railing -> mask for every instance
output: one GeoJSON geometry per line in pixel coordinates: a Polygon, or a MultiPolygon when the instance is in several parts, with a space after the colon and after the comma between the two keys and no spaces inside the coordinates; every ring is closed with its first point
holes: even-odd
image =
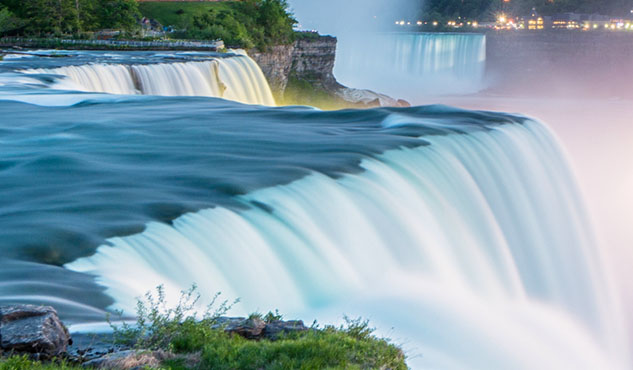
{"type": "Polygon", "coordinates": [[[147,49],[151,48],[168,49],[205,49],[216,50],[224,48],[224,43],[222,40],[208,41],[145,41],[123,40],[82,40],[68,39],[46,38],[32,38],[10,37],[0,38],[0,45],[11,46],[44,47],[57,46],[62,47],[76,45],[119,48],[138,48],[147,49]]]}

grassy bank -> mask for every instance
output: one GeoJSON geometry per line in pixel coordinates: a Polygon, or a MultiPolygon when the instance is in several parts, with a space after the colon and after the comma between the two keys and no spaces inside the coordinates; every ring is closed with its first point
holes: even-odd
{"type": "MultiPolygon", "coordinates": [[[[224,316],[233,305],[226,301],[216,304],[219,294],[214,296],[204,312],[196,312],[200,297],[195,286],[183,293],[175,308],[167,308],[163,287],[158,287],[155,294],[148,293],[137,304],[137,322],[133,325],[112,325],[115,342],[125,348],[136,349],[129,355],[135,358],[146,356],[158,360],[150,367],[146,364],[138,363],[131,367],[169,369],[316,369],[407,369],[403,351],[388,340],[375,336],[367,321],[345,318],[346,324],[336,327],[331,325],[320,327],[315,323],[309,328],[297,321],[284,321],[280,313],[253,314],[247,318],[228,318],[224,316]],[[270,327],[279,328],[289,323],[293,329],[265,332],[270,327]]],[[[37,362],[25,356],[14,356],[0,360],[0,370],[52,370],[56,369],[69,370],[87,367],[82,358],[68,356],[64,361],[37,362]]],[[[109,362],[106,367],[122,367],[120,362],[109,362]]]]}

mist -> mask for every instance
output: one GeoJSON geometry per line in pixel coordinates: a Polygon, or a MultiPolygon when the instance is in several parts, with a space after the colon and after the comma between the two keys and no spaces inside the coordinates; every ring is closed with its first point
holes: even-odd
{"type": "Polygon", "coordinates": [[[315,30],[322,34],[326,34],[341,37],[370,31],[381,31],[388,30],[399,19],[415,19],[420,12],[422,0],[376,0],[372,1],[360,0],[323,0],[319,1],[309,0],[289,0],[290,8],[299,22],[301,28],[307,30],[315,30]]]}

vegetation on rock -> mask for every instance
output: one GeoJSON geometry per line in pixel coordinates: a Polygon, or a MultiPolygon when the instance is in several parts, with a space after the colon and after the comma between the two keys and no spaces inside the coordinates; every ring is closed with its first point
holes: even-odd
{"type": "MultiPolygon", "coordinates": [[[[110,364],[119,364],[130,358],[130,363],[138,363],[144,359],[160,359],[159,369],[288,369],[293,368],[370,369],[406,369],[405,357],[402,351],[386,339],[376,337],[366,320],[345,318],[346,324],[339,327],[330,326],[320,327],[315,323],[308,329],[300,321],[282,321],[282,316],[276,311],[265,315],[253,314],[247,318],[228,318],[223,316],[235,302],[218,302],[219,294],[214,296],[211,302],[200,315],[195,308],[199,306],[200,295],[195,286],[182,294],[178,304],[172,308],[168,308],[163,288],[159,286],[155,293],[149,293],[137,303],[137,320],[135,324],[112,325],[116,341],[134,347],[137,352],[125,351],[104,356],[121,357],[110,364]],[[275,328],[275,335],[267,336],[263,331],[261,336],[251,337],[247,322],[255,323],[260,328],[269,325],[275,328]],[[241,321],[234,330],[227,327],[241,321]],[[293,330],[299,325],[301,330],[293,330]]],[[[54,360],[45,363],[31,360],[27,357],[18,355],[0,360],[0,370],[51,370],[55,369],[70,370],[81,368],[77,358],[73,362],[54,360]]],[[[85,366],[105,366],[93,360],[85,366]]]]}

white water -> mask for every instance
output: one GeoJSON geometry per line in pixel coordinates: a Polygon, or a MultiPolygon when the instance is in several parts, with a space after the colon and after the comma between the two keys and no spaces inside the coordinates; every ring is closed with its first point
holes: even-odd
{"type": "Polygon", "coordinates": [[[628,361],[627,341],[612,290],[564,159],[549,132],[538,123],[500,127],[469,134],[425,137],[432,145],[415,149],[394,150],[363,162],[364,173],[333,179],[316,173],[288,185],[259,190],[242,197],[245,204],[255,200],[272,208],[272,213],[257,207],[240,212],[219,207],[181,216],[170,225],[151,223],[142,234],[110,239],[95,255],[66,265],[72,270],[95,274],[121,308],[133,314],[134,298],[162,283],[172,299],[195,281],[204,292],[222,291],[228,298],[241,297],[240,313],[278,308],[289,316],[327,320],[343,313],[368,316],[388,334],[403,341],[412,358],[408,364],[422,368],[467,369],[625,369],[628,361]]]}
{"type": "Polygon", "coordinates": [[[466,94],[476,92],[484,87],[483,82],[486,57],[486,39],[484,34],[430,33],[386,33],[376,34],[368,33],[363,35],[340,37],[334,73],[337,79],[344,85],[375,90],[391,95],[411,99],[420,95],[457,94],[466,94]]]}
{"type": "Polygon", "coordinates": [[[199,62],[186,62],[140,65],[105,64],[93,64],[46,69],[34,69],[22,71],[26,73],[40,73],[64,75],[72,82],[64,81],[61,88],[65,90],[71,89],[81,91],[115,94],[141,94],[145,95],[218,97],[243,103],[274,106],[275,102],[265,77],[255,62],[246,55],[242,55],[199,62]]]}

